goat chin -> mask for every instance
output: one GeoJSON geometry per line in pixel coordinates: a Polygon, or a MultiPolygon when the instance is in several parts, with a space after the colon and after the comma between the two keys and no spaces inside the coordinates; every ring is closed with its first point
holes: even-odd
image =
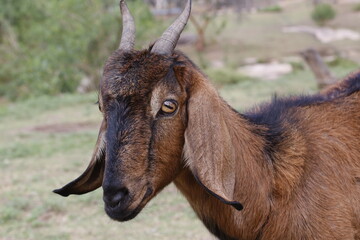
{"type": "Polygon", "coordinates": [[[146,188],[145,193],[141,196],[143,197],[135,197],[137,198],[132,197],[128,199],[125,199],[125,201],[120,201],[116,204],[114,205],[108,204],[105,200],[105,206],[104,208],[106,213],[111,219],[116,220],[122,222],[130,220],[136,217],[141,211],[147,203],[152,197],[153,191],[151,188],[146,188]],[[131,201],[132,199],[136,199],[135,201],[131,201]]]}

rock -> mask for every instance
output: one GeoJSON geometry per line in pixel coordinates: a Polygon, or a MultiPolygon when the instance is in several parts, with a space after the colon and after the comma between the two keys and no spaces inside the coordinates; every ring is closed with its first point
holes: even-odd
{"type": "Polygon", "coordinates": [[[257,64],[249,65],[239,68],[238,71],[240,73],[248,76],[265,80],[274,80],[278,78],[283,75],[291,73],[293,70],[291,64],[285,63],[280,63],[276,61],[274,61],[269,63],[263,64],[257,64]]]}
{"type": "Polygon", "coordinates": [[[356,41],[360,40],[360,35],[358,32],[348,29],[333,29],[326,27],[320,28],[322,27],[304,26],[293,26],[291,27],[287,27],[283,28],[283,32],[288,33],[308,33],[314,36],[320,41],[323,43],[328,43],[333,41],[344,40],[351,40],[356,41]]]}
{"type": "Polygon", "coordinates": [[[253,57],[247,57],[249,58],[245,58],[243,61],[245,65],[254,64],[258,62],[258,59],[253,57]]]}
{"type": "Polygon", "coordinates": [[[225,65],[223,61],[219,60],[215,60],[211,62],[211,67],[217,69],[226,67],[225,66],[225,65]]]}

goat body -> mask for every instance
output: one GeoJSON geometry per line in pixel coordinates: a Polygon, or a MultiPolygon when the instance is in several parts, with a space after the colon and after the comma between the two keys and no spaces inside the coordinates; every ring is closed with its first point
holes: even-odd
{"type": "MultiPolygon", "coordinates": [[[[242,213],[222,203],[201,190],[195,179],[191,179],[191,172],[181,175],[175,182],[209,230],[221,239],[360,239],[360,87],[360,73],[354,75],[323,93],[313,96],[292,97],[285,99],[276,99],[245,114],[236,113],[214,93],[209,98],[218,102],[203,111],[221,112],[221,119],[214,125],[214,118],[210,116],[199,137],[212,142],[212,148],[225,143],[223,139],[213,139],[207,135],[213,133],[208,127],[214,128],[230,137],[235,161],[228,167],[235,170],[234,199],[240,199],[244,206],[242,213]]],[[[201,86],[202,92],[211,86],[201,86]]],[[[186,158],[191,159],[194,155],[187,153],[186,158]]],[[[227,170],[223,174],[229,174],[233,170],[227,170]]],[[[210,101],[202,98],[202,102],[210,101]]],[[[201,97],[206,98],[204,92],[201,97]]],[[[194,142],[202,142],[198,139],[194,142]]]]}

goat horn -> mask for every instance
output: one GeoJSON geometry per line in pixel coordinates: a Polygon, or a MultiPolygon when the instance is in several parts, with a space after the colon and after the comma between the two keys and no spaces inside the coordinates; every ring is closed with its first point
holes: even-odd
{"type": "Polygon", "coordinates": [[[190,15],[191,9],[191,4],[192,0],[188,0],[186,5],[185,8],[181,14],[174,22],[163,34],[160,38],[160,39],[156,41],[153,47],[151,52],[154,53],[162,54],[167,55],[172,54],[172,53],[175,48],[179,38],[188,21],[190,15]]]}
{"type": "Polygon", "coordinates": [[[125,0],[120,0],[120,9],[122,16],[122,22],[123,26],[122,35],[119,47],[119,49],[123,50],[128,51],[132,50],[134,48],[135,40],[135,25],[134,20],[126,4],[125,0]]]}

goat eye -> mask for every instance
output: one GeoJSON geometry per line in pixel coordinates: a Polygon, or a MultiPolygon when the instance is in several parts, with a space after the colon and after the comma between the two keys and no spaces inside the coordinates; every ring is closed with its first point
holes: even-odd
{"type": "Polygon", "coordinates": [[[161,109],[162,112],[165,113],[170,114],[175,112],[177,108],[177,102],[173,100],[167,100],[163,102],[161,109]]]}
{"type": "Polygon", "coordinates": [[[100,105],[99,100],[94,104],[98,105],[99,111],[102,112],[101,106],[100,105]]]}

